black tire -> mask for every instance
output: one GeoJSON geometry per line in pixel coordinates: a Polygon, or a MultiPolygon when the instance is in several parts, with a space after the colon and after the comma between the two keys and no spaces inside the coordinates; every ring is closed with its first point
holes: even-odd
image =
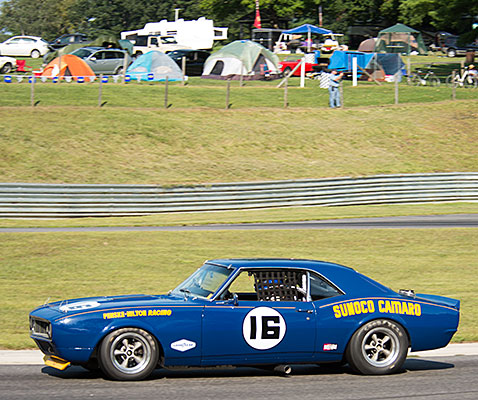
{"type": "Polygon", "coordinates": [[[411,78],[411,84],[414,86],[421,86],[422,84],[422,80],[420,76],[416,74],[414,74],[411,78]]]}
{"type": "Polygon", "coordinates": [[[289,67],[285,67],[283,71],[283,76],[285,77],[293,70],[289,67]]]}
{"type": "Polygon", "coordinates": [[[456,75],[455,78],[455,82],[453,82],[453,75],[449,75],[446,79],[446,85],[449,87],[454,87],[452,86],[457,85],[456,79],[456,75]]]}
{"type": "Polygon", "coordinates": [[[447,56],[450,57],[455,57],[456,55],[456,50],[452,48],[451,48],[447,50],[447,56]]]}
{"type": "Polygon", "coordinates": [[[39,58],[41,54],[40,55],[40,51],[39,51],[35,49],[36,50],[32,50],[31,53],[31,58],[39,58]]]}
{"type": "Polygon", "coordinates": [[[127,381],[140,380],[147,378],[157,366],[159,357],[159,350],[158,343],[152,335],[142,329],[134,328],[123,328],[112,332],[105,337],[101,344],[99,351],[99,362],[101,370],[111,379],[127,381]]]}
{"type": "Polygon", "coordinates": [[[401,369],[406,358],[409,344],[407,335],[405,330],[400,324],[384,319],[382,320],[375,320],[365,324],[356,331],[352,337],[346,349],[346,359],[353,370],[359,373],[369,375],[381,375],[395,373],[401,369]]]}
{"type": "Polygon", "coordinates": [[[428,83],[430,86],[434,86],[436,87],[440,86],[440,82],[439,78],[435,77],[436,76],[432,76],[428,78],[428,83]]]}
{"type": "Polygon", "coordinates": [[[123,73],[123,67],[120,66],[120,68],[119,66],[115,72],[115,75],[122,75],[123,73]]]}
{"type": "Polygon", "coordinates": [[[1,75],[2,74],[6,74],[13,70],[12,69],[13,67],[11,63],[8,62],[4,64],[0,70],[1,75]]]}
{"type": "Polygon", "coordinates": [[[466,76],[464,82],[464,87],[467,88],[475,88],[476,86],[476,82],[475,78],[471,76],[466,76]]]}

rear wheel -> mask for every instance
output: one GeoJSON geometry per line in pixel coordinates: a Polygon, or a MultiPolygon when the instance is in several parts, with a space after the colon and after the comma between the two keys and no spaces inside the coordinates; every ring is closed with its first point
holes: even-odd
{"type": "Polygon", "coordinates": [[[455,79],[453,82],[453,75],[449,75],[446,79],[446,85],[449,87],[458,86],[457,81],[457,75],[455,75],[455,79]]]}
{"type": "Polygon", "coordinates": [[[348,345],[346,352],[346,358],[352,368],[357,372],[370,375],[380,375],[393,373],[400,370],[406,358],[408,350],[408,338],[403,326],[389,320],[374,320],[364,325],[355,332],[348,345]]]}
{"type": "Polygon", "coordinates": [[[122,75],[123,73],[123,67],[118,67],[116,71],[115,70],[115,75],[122,75]]]}
{"type": "Polygon", "coordinates": [[[422,80],[418,74],[413,74],[410,80],[410,83],[415,86],[420,86],[422,84],[422,80]]]}
{"type": "Polygon", "coordinates": [[[464,81],[464,87],[467,88],[475,88],[477,83],[475,78],[471,76],[467,76],[464,81]]]}
{"type": "Polygon", "coordinates": [[[293,70],[289,67],[285,67],[283,71],[284,78],[285,77],[289,75],[289,73],[293,70]]]}
{"type": "Polygon", "coordinates": [[[157,366],[159,357],[159,350],[158,345],[154,337],[144,330],[136,328],[123,328],[112,332],[106,336],[101,345],[99,352],[99,361],[101,369],[109,378],[117,380],[141,380],[147,378],[157,366]]]}
{"type": "Polygon", "coordinates": [[[32,50],[31,54],[31,58],[39,58],[40,56],[40,52],[37,50],[32,50]]]}
{"type": "Polygon", "coordinates": [[[455,57],[456,55],[456,50],[452,48],[451,48],[447,50],[447,56],[450,57],[455,57]]]}

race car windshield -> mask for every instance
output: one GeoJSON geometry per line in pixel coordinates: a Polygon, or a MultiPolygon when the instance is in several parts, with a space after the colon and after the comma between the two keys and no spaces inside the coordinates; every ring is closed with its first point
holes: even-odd
{"type": "Polygon", "coordinates": [[[170,293],[174,295],[193,296],[205,298],[211,298],[212,296],[232,273],[234,269],[230,269],[221,266],[209,264],[205,264],[170,293]]]}

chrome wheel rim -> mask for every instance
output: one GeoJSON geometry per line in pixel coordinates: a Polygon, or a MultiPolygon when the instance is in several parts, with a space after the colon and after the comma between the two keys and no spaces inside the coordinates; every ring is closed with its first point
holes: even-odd
{"type": "Polygon", "coordinates": [[[392,330],[380,328],[375,328],[368,332],[365,336],[362,342],[362,353],[366,361],[374,367],[387,367],[394,363],[398,357],[400,344],[397,336],[392,330]]]}
{"type": "Polygon", "coordinates": [[[110,358],[115,368],[124,373],[129,374],[135,374],[144,370],[151,360],[151,347],[147,340],[142,336],[133,332],[129,332],[119,335],[113,342],[110,351],[110,358]]]}

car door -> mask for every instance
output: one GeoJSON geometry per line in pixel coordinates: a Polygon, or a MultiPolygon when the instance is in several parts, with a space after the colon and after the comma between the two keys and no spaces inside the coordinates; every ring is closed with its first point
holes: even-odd
{"type": "MultiPolygon", "coordinates": [[[[230,364],[304,362],[311,359],[315,351],[316,329],[316,311],[313,303],[307,300],[305,296],[295,299],[285,296],[264,296],[257,287],[257,281],[264,278],[264,274],[257,280],[257,274],[253,273],[255,283],[255,293],[249,292],[238,294],[236,299],[224,299],[219,298],[206,305],[204,309],[202,329],[203,346],[201,360],[201,365],[230,364]]],[[[264,272],[276,274],[277,278],[265,279],[281,281],[281,270],[269,270],[264,272]]],[[[251,271],[241,271],[247,273],[251,271]]]]}
{"type": "Polygon", "coordinates": [[[2,53],[6,55],[12,56],[16,56],[21,55],[21,38],[13,38],[5,43],[4,49],[2,49],[2,53]]]}
{"type": "Polygon", "coordinates": [[[96,71],[94,71],[98,74],[107,74],[108,69],[107,65],[108,61],[106,57],[107,53],[107,51],[99,51],[95,54],[96,60],[96,71]]]}

